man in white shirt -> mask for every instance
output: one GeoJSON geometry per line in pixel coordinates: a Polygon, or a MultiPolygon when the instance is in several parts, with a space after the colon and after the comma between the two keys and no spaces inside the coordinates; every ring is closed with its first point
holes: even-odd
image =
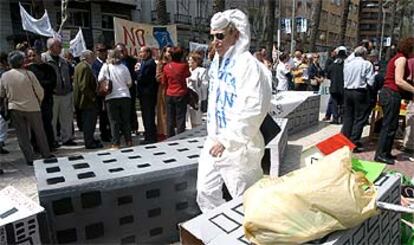
{"type": "Polygon", "coordinates": [[[352,141],[357,147],[354,151],[359,152],[363,151],[360,141],[364,125],[366,121],[366,114],[369,113],[369,105],[368,86],[372,86],[374,82],[374,68],[371,62],[370,62],[365,59],[368,53],[367,48],[360,46],[354,50],[355,57],[348,62],[345,62],[344,67],[344,111],[342,133],[352,141]]]}
{"type": "Polygon", "coordinates": [[[279,56],[279,62],[276,69],[276,77],[278,82],[277,87],[277,91],[285,91],[289,90],[289,79],[291,79],[290,70],[286,64],[288,61],[289,63],[289,58],[288,54],[285,54],[285,53],[279,56]]]}

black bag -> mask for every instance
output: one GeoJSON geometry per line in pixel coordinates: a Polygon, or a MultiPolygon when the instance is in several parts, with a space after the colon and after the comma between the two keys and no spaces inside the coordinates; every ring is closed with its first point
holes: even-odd
{"type": "Polygon", "coordinates": [[[188,87],[187,97],[187,101],[191,108],[195,109],[193,110],[198,110],[199,106],[199,97],[197,93],[193,90],[189,88],[188,87]]]}
{"type": "Polygon", "coordinates": [[[2,118],[6,121],[8,121],[10,118],[10,113],[8,109],[8,105],[7,100],[6,98],[0,98],[0,114],[2,118]]]}
{"type": "Polygon", "coordinates": [[[272,140],[280,133],[281,129],[276,122],[275,122],[270,114],[267,114],[262,123],[260,127],[260,131],[262,134],[264,139],[265,145],[265,146],[272,140]]]}
{"type": "MultiPolygon", "coordinates": [[[[413,93],[409,92],[410,91],[403,90],[401,89],[400,91],[401,99],[406,100],[413,100],[414,96],[413,98],[413,93]]],[[[412,86],[414,86],[414,82],[411,80],[407,80],[408,83],[412,86]]]]}

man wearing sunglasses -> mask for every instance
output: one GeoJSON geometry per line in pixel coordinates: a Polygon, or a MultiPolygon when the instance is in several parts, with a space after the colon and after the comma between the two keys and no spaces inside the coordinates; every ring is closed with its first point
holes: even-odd
{"type": "Polygon", "coordinates": [[[211,34],[213,39],[212,43],[216,53],[209,70],[209,97],[207,117],[207,124],[208,136],[201,154],[199,162],[197,186],[197,201],[201,210],[205,212],[224,203],[222,188],[224,183],[233,198],[242,195],[244,191],[262,177],[261,160],[264,153],[264,139],[258,129],[270,108],[271,90],[271,72],[249,53],[250,39],[250,27],[247,16],[239,10],[234,9],[216,13],[211,20],[211,34]]]}

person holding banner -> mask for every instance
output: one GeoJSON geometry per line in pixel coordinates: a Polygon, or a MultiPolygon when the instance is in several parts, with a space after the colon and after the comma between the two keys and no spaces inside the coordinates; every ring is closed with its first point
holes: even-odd
{"type": "Polygon", "coordinates": [[[263,171],[260,164],[264,153],[264,139],[259,129],[264,119],[271,107],[272,75],[266,66],[253,57],[249,51],[250,41],[250,25],[247,17],[242,11],[235,9],[216,13],[211,20],[211,34],[214,38],[213,43],[216,49],[216,54],[208,72],[209,78],[209,99],[207,117],[207,129],[208,135],[199,159],[197,186],[197,202],[202,212],[206,212],[224,203],[222,188],[224,183],[233,198],[242,195],[244,191],[263,176],[263,171]]]}

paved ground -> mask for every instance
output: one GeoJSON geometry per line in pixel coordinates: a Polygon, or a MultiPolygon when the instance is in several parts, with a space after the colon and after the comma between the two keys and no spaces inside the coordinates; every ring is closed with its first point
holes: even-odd
{"type": "MultiPolygon", "coordinates": [[[[0,175],[0,189],[10,184],[34,200],[38,201],[36,182],[34,175],[33,167],[26,165],[23,159],[23,156],[17,144],[16,138],[12,133],[6,143],[6,147],[11,153],[7,155],[0,155],[0,167],[5,170],[5,174],[0,175]]],[[[322,140],[327,138],[339,132],[341,127],[340,125],[334,125],[324,122],[320,122],[317,126],[313,127],[289,137],[288,146],[286,152],[285,158],[280,167],[280,174],[282,175],[301,167],[300,162],[300,156],[301,152],[311,147],[322,140]]],[[[414,163],[410,162],[407,157],[397,150],[392,153],[398,155],[398,163],[388,168],[400,171],[410,176],[414,176],[414,163]]],[[[75,140],[81,144],[75,147],[61,147],[54,154],[57,156],[64,156],[82,153],[95,150],[85,150],[82,144],[82,139],[81,134],[77,132],[75,140]]],[[[372,160],[375,146],[375,142],[369,141],[367,135],[369,127],[365,127],[364,133],[366,145],[369,151],[355,155],[363,160],[372,160]]],[[[142,136],[139,135],[132,138],[137,145],[142,136]]],[[[105,147],[110,147],[107,143],[105,147]]],[[[140,126],[143,124],[140,121],[140,126]]],[[[401,143],[397,142],[397,145],[401,143]]]]}

